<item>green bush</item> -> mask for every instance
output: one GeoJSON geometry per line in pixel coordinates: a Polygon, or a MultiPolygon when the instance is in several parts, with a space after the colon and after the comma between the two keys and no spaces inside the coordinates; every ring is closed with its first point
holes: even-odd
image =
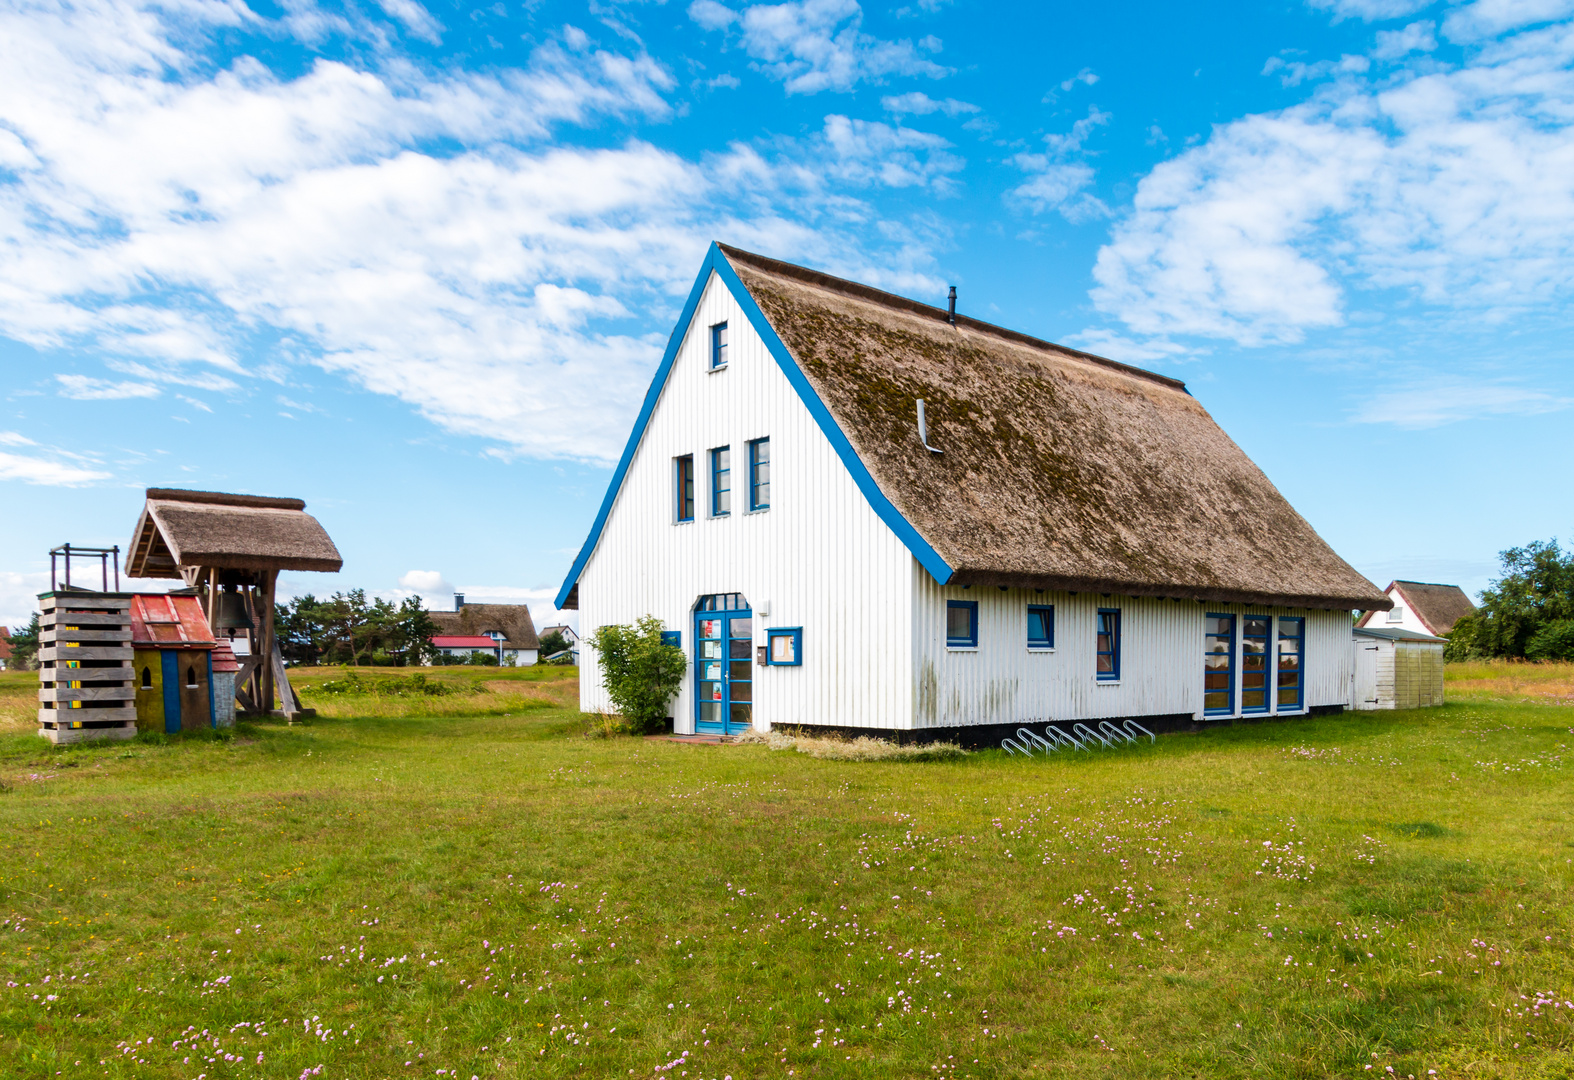
{"type": "Polygon", "coordinates": [[[632,733],[642,734],[659,731],[667,714],[668,704],[679,688],[687,667],[687,658],[680,647],[663,643],[661,621],[647,614],[632,625],[610,625],[599,627],[587,640],[599,655],[603,685],[617,710],[632,733]]]}
{"type": "Polygon", "coordinates": [[[1532,635],[1527,644],[1525,654],[1529,660],[1547,660],[1574,661],[1574,619],[1561,619],[1546,623],[1532,635]]]}
{"type": "MultiPolygon", "coordinates": [[[[456,688],[450,684],[432,681],[423,674],[415,674],[408,677],[379,678],[363,681],[357,672],[351,670],[344,678],[326,681],[307,691],[312,693],[334,695],[369,695],[403,697],[442,696],[456,692],[456,688]]],[[[485,686],[466,687],[470,692],[486,692],[485,686]]]]}

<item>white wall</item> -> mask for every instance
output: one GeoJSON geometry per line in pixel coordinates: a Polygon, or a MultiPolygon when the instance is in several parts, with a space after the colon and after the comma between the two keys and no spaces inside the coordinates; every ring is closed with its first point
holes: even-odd
{"type": "MultiPolygon", "coordinates": [[[[1250,613],[1306,617],[1303,665],[1305,700],[1309,706],[1348,704],[1351,656],[1348,613],[1224,604],[981,587],[939,586],[914,560],[914,666],[917,682],[914,727],[934,727],[1188,713],[1203,720],[1204,616],[1209,612],[1237,615],[1237,681],[1240,669],[1240,617],[1250,613]],[[1122,614],[1121,678],[1116,683],[1098,681],[1095,676],[1095,621],[1098,608],[1119,608],[1122,614]],[[976,600],[979,605],[979,648],[974,652],[946,648],[946,600],[976,600]],[[1029,603],[1054,605],[1056,626],[1054,652],[1029,651],[1026,642],[1026,608],[1029,603]]],[[[1233,716],[1240,716],[1238,682],[1233,716]]]]}
{"type": "MultiPolygon", "coordinates": [[[[887,727],[912,714],[909,573],[912,556],[872,509],[719,277],[712,275],[595,550],[579,577],[580,630],[587,638],[596,627],[652,614],[683,634],[683,647],[693,661],[693,604],[703,594],[741,592],[756,609],[768,601],[772,613],[755,619],[755,645],[765,644],[764,628],[802,626],[804,666],[753,668],[756,727],[787,722],[887,727]],[[771,438],[772,506],[767,512],[747,513],[747,441],[771,438]],[[731,444],[733,511],[729,518],[709,518],[708,449],[731,444]],[[696,521],[676,524],[674,458],[693,453],[696,465],[696,521]],[[724,320],[730,325],[729,366],[725,371],[709,372],[709,326],[724,320]]],[[[594,650],[586,645],[581,654],[581,708],[608,709],[594,650]]],[[[692,670],[672,708],[680,732],[694,729],[692,670]]]]}

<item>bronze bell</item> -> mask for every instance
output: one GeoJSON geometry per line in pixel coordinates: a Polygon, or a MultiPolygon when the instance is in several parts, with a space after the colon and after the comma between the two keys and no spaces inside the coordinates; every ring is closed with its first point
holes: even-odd
{"type": "Polygon", "coordinates": [[[255,625],[246,610],[244,597],[229,586],[225,586],[224,591],[220,594],[214,630],[251,630],[255,625]]]}

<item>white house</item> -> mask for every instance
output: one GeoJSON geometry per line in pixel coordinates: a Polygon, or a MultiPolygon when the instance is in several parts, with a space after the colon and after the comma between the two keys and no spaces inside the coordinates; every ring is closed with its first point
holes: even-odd
{"type": "Polygon", "coordinates": [[[495,654],[501,666],[531,666],[538,661],[538,639],[527,605],[465,603],[463,594],[455,593],[455,611],[450,612],[432,611],[427,612],[440,631],[432,639],[433,647],[445,655],[467,656],[475,650],[495,654]]]}
{"type": "MultiPolygon", "coordinates": [[[[1130,717],[1168,729],[1207,720],[1339,710],[1350,704],[1352,608],[1386,608],[1390,601],[1327,546],[1177,381],[799,267],[713,244],[694,285],[589,535],[556,600],[587,628],[657,615],[691,658],[691,670],[672,708],[679,733],[801,725],[910,738],[992,742],[1022,723],[1130,717]]],[[[608,709],[593,650],[586,650],[580,686],[583,709],[608,709]]],[[[1318,434],[1291,419],[1282,436],[1316,454],[1318,434]]]]}
{"type": "Polygon", "coordinates": [[[1367,611],[1357,623],[1357,627],[1395,629],[1428,636],[1447,636],[1462,616],[1474,613],[1475,607],[1463,590],[1456,585],[1394,580],[1384,592],[1393,605],[1386,611],[1367,611]]]}

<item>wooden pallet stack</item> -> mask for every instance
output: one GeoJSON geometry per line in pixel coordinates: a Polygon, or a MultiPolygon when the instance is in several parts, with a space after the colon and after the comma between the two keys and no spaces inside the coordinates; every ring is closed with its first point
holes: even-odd
{"type": "Polygon", "coordinates": [[[40,663],[40,735],[56,744],[98,739],[127,740],[137,735],[130,594],[63,590],[42,594],[38,659],[40,663]]]}

